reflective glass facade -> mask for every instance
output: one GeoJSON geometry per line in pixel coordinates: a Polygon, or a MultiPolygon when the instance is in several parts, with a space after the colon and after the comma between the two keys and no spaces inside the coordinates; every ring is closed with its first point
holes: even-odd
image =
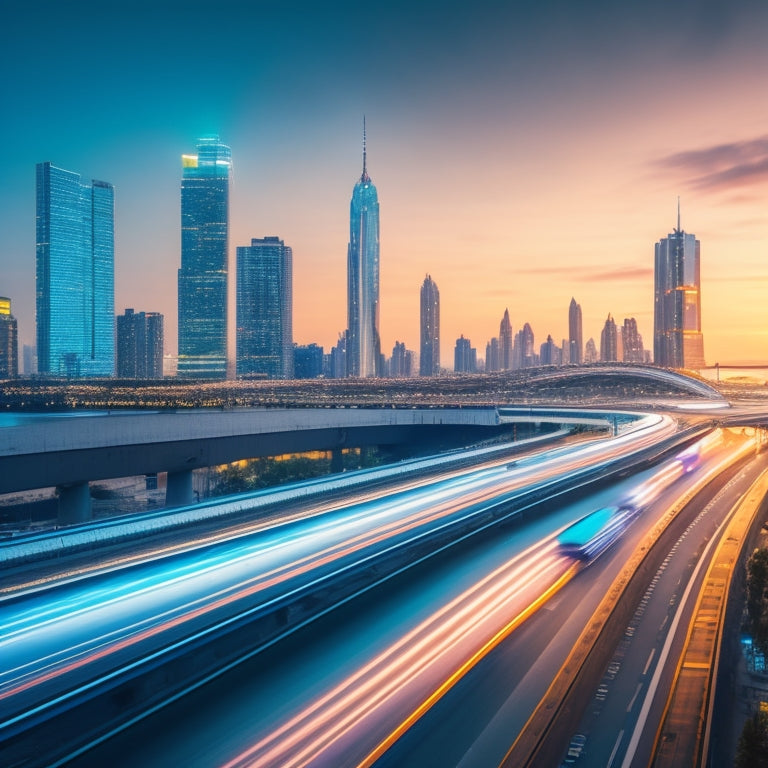
{"type": "Polygon", "coordinates": [[[680,229],[679,225],[675,231],[655,244],[654,348],[654,362],[664,367],[698,369],[704,366],[703,338],[701,329],[700,266],[700,243],[693,234],[689,234],[680,229]]]}
{"type": "Polygon", "coordinates": [[[17,321],[11,313],[11,299],[4,297],[0,297],[0,379],[15,378],[18,374],[18,336],[17,321]]]}
{"type": "Polygon", "coordinates": [[[178,371],[179,377],[221,379],[226,378],[227,360],[227,306],[229,187],[231,168],[231,152],[229,147],[220,143],[217,136],[198,140],[197,155],[183,155],[183,175],[181,185],[181,267],[178,273],[178,371]]]}
{"type": "Polygon", "coordinates": [[[117,317],[117,376],[121,378],[142,379],[160,379],[163,375],[163,315],[155,312],[136,312],[130,307],[124,314],[117,317]]]}
{"type": "Polygon", "coordinates": [[[237,292],[236,369],[238,377],[259,376],[288,379],[293,378],[294,368],[292,326],[292,249],[276,236],[253,240],[250,246],[237,248],[237,292]]]}
{"type": "Polygon", "coordinates": [[[58,168],[47,162],[37,165],[36,206],[36,308],[38,369],[41,374],[72,377],[113,375],[115,366],[114,271],[114,190],[109,183],[98,181],[83,185],[79,174],[58,168]]]}
{"type": "Polygon", "coordinates": [[[363,172],[353,191],[350,208],[350,236],[348,248],[348,320],[347,371],[349,376],[372,377],[381,375],[381,363],[379,325],[379,206],[376,189],[368,175],[364,150],[363,172]]]}
{"type": "Polygon", "coordinates": [[[571,364],[581,365],[583,361],[582,311],[580,305],[572,298],[569,308],[569,358],[571,364]]]}
{"type": "Polygon", "coordinates": [[[420,303],[420,376],[437,376],[440,370],[440,303],[438,287],[431,277],[427,275],[421,288],[420,303]]]}

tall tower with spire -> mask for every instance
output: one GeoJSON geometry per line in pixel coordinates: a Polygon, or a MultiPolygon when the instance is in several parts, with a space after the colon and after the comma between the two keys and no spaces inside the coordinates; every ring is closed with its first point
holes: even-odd
{"type": "Polygon", "coordinates": [[[379,206],[376,188],[373,184],[367,170],[366,125],[363,119],[363,157],[362,174],[353,189],[350,207],[350,235],[348,247],[348,321],[347,370],[349,376],[363,377],[381,376],[380,364],[379,303],[380,282],[379,277],[379,206]]]}
{"type": "Polygon", "coordinates": [[[569,352],[571,364],[581,365],[583,361],[582,311],[580,306],[573,297],[569,306],[569,352]]]}
{"type": "Polygon", "coordinates": [[[656,243],[654,261],[655,284],[654,301],[654,362],[658,365],[671,368],[686,368],[696,370],[704,366],[703,336],[701,329],[700,243],[693,234],[686,233],[681,227],[680,202],[678,197],[677,226],[671,234],[656,243]]]}
{"type": "Polygon", "coordinates": [[[501,370],[511,370],[513,366],[513,341],[512,328],[508,310],[507,308],[500,323],[499,338],[499,348],[500,364],[501,370]]]}

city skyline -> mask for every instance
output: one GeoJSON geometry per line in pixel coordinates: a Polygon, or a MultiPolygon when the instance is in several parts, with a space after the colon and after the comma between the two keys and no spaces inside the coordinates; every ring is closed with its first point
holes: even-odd
{"type": "Polygon", "coordinates": [[[450,367],[454,340],[462,334],[481,345],[496,332],[499,314],[509,305],[515,330],[528,321],[542,339],[569,337],[564,306],[575,292],[583,309],[584,338],[597,337],[607,314],[636,318],[642,337],[651,339],[653,318],[653,243],[673,226],[676,195],[682,195],[685,222],[705,246],[701,267],[703,292],[702,321],[707,362],[768,361],[768,331],[760,310],[768,293],[768,223],[764,210],[768,192],[768,106],[757,99],[768,64],[763,40],[768,18],[759,4],[626,4],[620,9],[596,1],[573,8],[555,1],[524,9],[487,3],[465,10],[425,5],[414,12],[397,3],[351,20],[342,7],[245,10],[226,4],[232,37],[225,54],[212,58],[187,44],[194,36],[195,13],[178,15],[175,3],[141,4],[116,20],[96,13],[94,3],[72,2],[66,12],[45,1],[9,12],[9,43],[0,55],[13,76],[0,85],[10,117],[0,129],[12,147],[1,189],[0,293],[12,297],[21,345],[34,343],[33,166],[46,159],[116,186],[116,312],[135,306],[165,314],[168,351],[175,351],[175,274],[179,264],[178,156],[199,135],[218,132],[234,150],[237,162],[232,198],[229,264],[234,273],[234,244],[248,242],[254,231],[279,232],[294,249],[295,340],[331,347],[344,326],[348,188],[357,174],[360,117],[367,112],[381,202],[386,212],[381,233],[381,349],[389,350],[397,338],[417,349],[419,315],[417,287],[426,272],[441,277],[442,367],[450,367]],[[97,73],[74,53],[94,40],[111,51],[97,73]],[[254,20],[270,29],[270,43],[255,50],[245,44],[254,20]],[[44,105],[33,98],[42,86],[51,95],[44,105]],[[142,63],[132,54],[138,44],[146,54],[142,63]],[[286,61],[285,49],[303,51],[286,61]],[[82,88],[87,76],[98,87],[82,88]],[[190,71],[201,81],[191,88],[190,71]],[[58,116],[52,131],[49,109],[58,116]]]}

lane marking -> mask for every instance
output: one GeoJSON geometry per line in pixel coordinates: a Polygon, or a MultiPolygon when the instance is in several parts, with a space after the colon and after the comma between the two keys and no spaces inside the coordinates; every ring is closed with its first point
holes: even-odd
{"type": "Polygon", "coordinates": [[[644,669],[642,675],[646,676],[656,652],[655,646],[651,651],[644,669]]]}
{"type": "Polygon", "coordinates": [[[627,707],[626,712],[630,713],[637,698],[643,686],[643,683],[638,683],[636,690],[634,694],[627,707]]]}
{"type": "Polygon", "coordinates": [[[606,768],[611,768],[612,765],[619,748],[622,739],[624,734],[624,729],[621,729],[619,733],[612,751],[607,764],[606,768]]]}

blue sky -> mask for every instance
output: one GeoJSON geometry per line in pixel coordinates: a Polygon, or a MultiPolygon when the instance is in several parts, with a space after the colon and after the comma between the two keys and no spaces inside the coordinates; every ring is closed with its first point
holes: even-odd
{"type": "Polygon", "coordinates": [[[442,290],[442,360],[449,365],[455,338],[468,335],[481,354],[508,306],[515,331],[530,321],[538,343],[565,335],[571,295],[584,307],[585,339],[598,334],[606,316],[636,316],[647,346],[652,342],[652,244],[672,230],[677,194],[683,197],[683,225],[702,240],[705,353],[709,361],[768,359],[768,325],[762,311],[768,292],[766,197],[768,174],[768,106],[762,96],[768,67],[766,6],[757,2],[485,2],[455,5],[443,3],[162,2],[4,2],[0,139],[5,150],[0,188],[0,294],[11,296],[23,343],[34,341],[34,165],[46,160],[116,187],[116,307],[165,313],[167,350],[176,351],[176,271],[179,265],[179,206],[180,154],[194,150],[196,136],[217,132],[233,149],[234,173],[230,248],[273,233],[294,247],[295,338],[330,346],[344,326],[349,197],[359,170],[362,114],[369,120],[369,168],[381,201],[382,284],[381,327],[384,350],[399,340],[417,348],[419,286],[428,271],[442,290]]]}

